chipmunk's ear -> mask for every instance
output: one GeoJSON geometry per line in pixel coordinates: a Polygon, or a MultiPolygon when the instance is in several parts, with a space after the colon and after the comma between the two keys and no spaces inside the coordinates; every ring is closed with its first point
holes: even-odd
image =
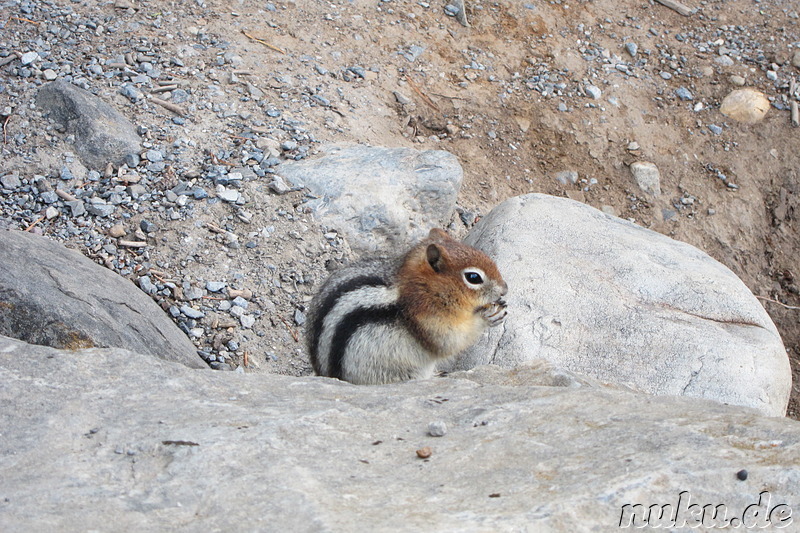
{"type": "Polygon", "coordinates": [[[429,238],[436,241],[442,241],[451,240],[451,238],[444,230],[437,228],[432,228],[429,233],[429,238]]]}
{"type": "Polygon", "coordinates": [[[442,255],[442,251],[437,244],[429,244],[426,250],[426,257],[428,262],[435,272],[439,272],[441,270],[443,259],[442,255]]]}

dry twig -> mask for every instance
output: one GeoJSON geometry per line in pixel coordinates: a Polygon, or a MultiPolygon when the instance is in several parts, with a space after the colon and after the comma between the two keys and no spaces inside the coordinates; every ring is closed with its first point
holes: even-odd
{"type": "Polygon", "coordinates": [[[46,218],[44,215],[32,223],[23,231],[28,232],[29,232],[40,222],[46,218]]]}
{"type": "Polygon", "coordinates": [[[186,110],[180,106],[163,100],[152,96],[148,99],[152,102],[176,114],[183,116],[187,115],[186,110]]]}
{"type": "Polygon", "coordinates": [[[255,37],[249,34],[244,30],[242,30],[242,33],[249,38],[267,47],[284,55],[286,55],[285,51],[261,39],[255,37]]]}
{"type": "Polygon", "coordinates": [[[418,94],[427,105],[438,112],[440,112],[440,110],[436,104],[425,94],[420,90],[410,77],[406,77],[406,81],[413,91],[418,94]]]}
{"type": "Polygon", "coordinates": [[[285,320],[282,316],[278,315],[280,319],[284,324],[286,326],[295,342],[299,342],[299,338],[297,334],[292,328],[286,319],[285,320]]]}
{"type": "Polygon", "coordinates": [[[40,22],[35,21],[25,18],[15,16],[11,16],[9,20],[16,20],[18,21],[30,23],[36,25],[40,25],[40,22]]]}
{"type": "Polygon", "coordinates": [[[760,296],[756,296],[758,299],[772,303],[778,304],[779,305],[787,309],[792,310],[800,310],[800,307],[796,306],[792,306],[788,305],[776,300],[765,297],[760,296]]]}

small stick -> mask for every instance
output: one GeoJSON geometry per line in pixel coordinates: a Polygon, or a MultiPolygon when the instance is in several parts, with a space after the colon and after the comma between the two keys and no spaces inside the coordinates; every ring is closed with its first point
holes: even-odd
{"type": "Polygon", "coordinates": [[[791,122],[794,127],[800,126],[800,111],[798,108],[798,102],[794,100],[790,103],[791,109],[791,122]]]}
{"type": "Polygon", "coordinates": [[[675,0],[657,0],[655,1],[671,9],[684,16],[688,16],[692,14],[693,10],[689,7],[682,3],[675,0]]]}
{"type": "Polygon", "coordinates": [[[432,100],[419,89],[409,76],[405,78],[407,82],[413,91],[419,95],[428,106],[432,108],[438,112],[440,112],[440,110],[432,100]]]}
{"type": "Polygon", "coordinates": [[[212,161],[216,164],[222,164],[233,167],[236,167],[237,165],[224,160],[218,158],[214,155],[212,153],[212,161]]]}
{"type": "Polygon", "coordinates": [[[243,365],[244,367],[248,367],[249,365],[249,353],[246,349],[244,352],[243,359],[243,365]]]}
{"type": "Polygon", "coordinates": [[[15,20],[23,22],[27,22],[38,26],[41,23],[25,18],[23,18],[15,16],[11,16],[9,20],[15,20]]]}
{"type": "Polygon", "coordinates": [[[158,93],[170,91],[177,89],[178,89],[178,85],[172,84],[170,85],[165,85],[157,87],[151,90],[152,93],[158,93]]]}
{"type": "Polygon", "coordinates": [[[7,127],[9,120],[10,122],[11,115],[7,116],[3,123],[3,131],[4,145],[7,144],[7,127]]]}
{"type": "Polygon", "coordinates": [[[119,246],[127,247],[132,248],[142,248],[147,246],[147,243],[143,241],[132,241],[120,239],[118,242],[119,246]]]}
{"type": "Polygon", "coordinates": [[[61,198],[66,201],[77,201],[77,198],[68,193],[67,192],[60,189],[56,189],[55,191],[57,195],[61,198]]]}
{"type": "Polygon", "coordinates": [[[277,315],[284,324],[286,326],[295,342],[299,342],[299,339],[297,334],[291,327],[287,320],[282,317],[283,316],[277,315]]]}
{"type": "Polygon", "coordinates": [[[45,216],[41,216],[41,217],[32,223],[23,231],[28,232],[29,232],[40,222],[46,218],[45,216]]]}
{"type": "Polygon", "coordinates": [[[206,226],[211,232],[216,233],[227,233],[227,230],[226,230],[215,225],[211,223],[207,223],[206,226]]]}
{"type": "Polygon", "coordinates": [[[150,97],[150,101],[161,106],[170,111],[176,114],[184,116],[188,113],[182,107],[163,100],[155,97],[150,97]]]}
{"type": "Polygon", "coordinates": [[[201,298],[204,299],[218,301],[227,300],[227,298],[217,297],[209,296],[205,295],[201,298]]]}
{"type": "Polygon", "coordinates": [[[286,52],[279,48],[274,46],[263,40],[255,37],[249,34],[244,30],[242,30],[242,33],[249,38],[257,42],[266,46],[271,49],[280,53],[286,56],[286,52]]]}
{"type": "Polygon", "coordinates": [[[800,310],[800,307],[788,305],[776,300],[765,297],[760,296],[756,296],[756,298],[769,302],[777,304],[784,307],[784,308],[792,310],[800,310]]]}

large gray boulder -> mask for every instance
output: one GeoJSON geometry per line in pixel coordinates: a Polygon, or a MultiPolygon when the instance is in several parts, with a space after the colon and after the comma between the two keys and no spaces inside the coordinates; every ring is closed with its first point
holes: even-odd
{"type": "Polygon", "coordinates": [[[553,372],[536,368],[513,372],[482,368],[457,379],[436,379],[385,386],[356,386],[326,378],[294,378],[276,375],[202,372],[117,349],[92,349],[68,353],[0,337],[0,530],[5,532],[50,531],[523,531],[614,531],[622,524],[642,525],[648,505],[672,505],[667,513],[664,530],[688,531],[703,504],[726,506],[725,520],[746,518],[745,525],[789,525],[796,517],[786,518],[800,491],[800,438],[800,424],[792,420],[764,418],[754,410],[681,397],[658,397],[593,386],[566,378],[565,387],[528,385],[551,380],[553,372]],[[430,422],[444,422],[447,434],[437,438],[427,434],[430,422]],[[428,446],[432,453],[425,461],[415,451],[428,446]]]}
{"type": "Polygon", "coordinates": [[[141,148],[140,139],[133,124],[114,108],[96,96],[68,82],[59,80],[44,85],[37,94],[36,103],[45,113],[75,138],[74,147],[83,163],[90,169],[101,170],[109,163],[122,164],[126,155],[139,152],[141,148]]]}
{"type": "Polygon", "coordinates": [[[98,265],[80,254],[44,237],[14,230],[0,230],[0,333],[30,343],[68,349],[95,347],[119,347],[181,363],[194,368],[207,368],[190,340],[166,315],[158,305],[129,281],[98,265]]]}
{"type": "Polygon", "coordinates": [[[317,159],[283,163],[276,170],[294,187],[305,187],[317,198],[306,203],[325,225],[345,235],[352,249],[360,253],[405,248],[409,243],[425,237],[431,227],[448,225],[453,212],[463,176],[463,171],[456,156],[444,151],[420,151],[408,148],[391,148],[357,145],[348,147],[330,146],[325,148],[325,155],[317,159]]]}
{"type": "Polygon", "coordinates": [[[509,286],[509,314],[502,328],[494,328],[450,367],[464,369],[491,362],[508,368],[542,357],[558,366],[605,381],[625,384],[652,394],[686,395],[753,407],[770,416],[784,415],[792,385],[789,361],[778,331],[757,299],[731,271],[700,250],[575,201],[537,194],[513,198],[499,205],[472,230],[466,240],[495,259],[509,286]]]}

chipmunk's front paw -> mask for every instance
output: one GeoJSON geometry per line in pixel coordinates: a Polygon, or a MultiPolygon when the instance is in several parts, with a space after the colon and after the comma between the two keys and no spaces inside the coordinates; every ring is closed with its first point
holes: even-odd
{"type": "Polygon", "coordinates": [[[494,327],[501,324],[507,315],[507,303],[501,299],[486,305],[481,308],[480,312],[482,316],[488,323],[489,327],[494,327]]]}

